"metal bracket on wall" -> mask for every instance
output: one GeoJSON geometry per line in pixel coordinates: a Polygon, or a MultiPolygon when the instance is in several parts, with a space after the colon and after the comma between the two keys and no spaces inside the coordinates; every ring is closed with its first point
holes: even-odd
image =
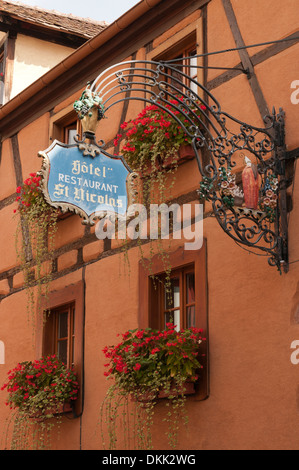
{"type": "Polygon", "coordinates": [[[239,245],[253,253],[267,257],[270,265],[277,267],[279,271],[288,271],[288,244],[286,174],[286,160],[299,156],[286,151],[284,111],[280,109],[278,113],[273,109],[272,114],[265,116],[263,126],[257,126],[243,122],[222,110],[219,102],[207,89],[194,78],[194,56],[178,61],[157,62],[153,61],[130,61],[117,64],[107,69],[98,76],[90,86],[90,90],[101,97],[105,118],[113,106],[125,101],[134,100],[142,101],[146,105],[155,105],[170,115],[183,129],[191,140],[201,177],[198,190],[199,198],[211,203],[215,218],[224,232],[239,245]]]}

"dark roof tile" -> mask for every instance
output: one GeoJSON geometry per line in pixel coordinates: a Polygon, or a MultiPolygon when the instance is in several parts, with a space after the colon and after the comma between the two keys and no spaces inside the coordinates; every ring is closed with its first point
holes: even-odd
{"type": "Polygon", "coordinates": [[[55,28],[67,33],[71,33],[88,39],[93,37],[109,25],[105,22],[95,21],[89,18],[81,18],[70,14],[66,14],[53,10],[46,10],[39,7],[29,6],[17,1],[0,1],[0,13],[6,14],[22,21],[28,22],[47,27],[55,28]]]}

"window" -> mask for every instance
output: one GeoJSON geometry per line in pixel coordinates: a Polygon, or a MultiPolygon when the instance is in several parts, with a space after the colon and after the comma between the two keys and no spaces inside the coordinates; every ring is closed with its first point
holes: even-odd
{"type": "Polygon", "coordinates": [[[164,329],[166,322],[173,321],[178,329],[194,327],[203,329],[203,335],[207,340],[200,345],[200,353],[203,354],[202,359],[203,368],[201,372],[196,399],[202,400],[208,397],[208,318],[207,313],[208,308],[207,289],[206,256],[206,240],[200,250],[186,251],[181,247],[174,252],[169,254],[169,261],[172,267],[169,288],[165,289],[165,276],[160,256],[155,256],[150,260],[142,260],[139,265],[139,328],[150,327],[154,329],[164,329]],[[148,265],[152,273],[149,275],[148,265]]]}
{"type": "Polygon", "coordinates": [[[59,111],[50,118],[50,141],[58,140],[60,142],[67,144],[74,144],[74,137],[80,136],[79,137],[80,140],[82,133],[82,129],[81,122],[77,119],[77,115],[72,104],[66,108],[60,111],[59,111]]]}
{"type": "MultiPolygon", "coordinates": [[[[199,82],[203,82],[203,69],[199,67],[203,66],[203,58],[197,56],[203,53],[203,38],[202,17],[198,18],[198,25],[195,29],[193,24],[181,29],[171,37],[167,39],[158,46],[147,53],[147,60],[162,61],[174,61],[171,65],[175,67],[181,72],[185,74],[199,82]]],[[[173,70],[168,67],[164,70],[174,79],[167,78],[168,83],[186,93],[186,86],[196,93],[201,94],[201,90],[197,90],[197,85],[189,79],[183,76],[177,71],[173,70]]]]}
{"type": "MultiPolygon", "coordinates": [[[[181,72],[187,75],[196,80],[197,80],[197,59],[196,54],[197,54],[195,45],[192,45],[182,51],[179,55],[175,55],[169,59],[174,61],[172,65],[177,68],[181,72]]],[[[169,78],[169,83],[180,90],[185,92],[184,88],[187,87],[191,89],[192,91],[197,92],[197,85],[193,82],[174,70],[170,69],[166,69],[166,72],[174,78],[173,80],[169,78]],[[179,80],[181,84],[176,81],[175,79],[179,80]]]]}
{"type": "Polygon", "coordinates": [[[54,309],[49,312],[45,327],[43,350],[43,355],[55,354],[64,362],[67,367],[72,368],[75,366],[74,357],[75,335],[75,304],[71,303],[61,307],[54,309]]]}
{"type": "MultiPolygon", "coordinates": [[[[160,321],[159,329],[164,329],[167,323],[171,322],[175,324],[178,331],[181,329],[187,328],[196,327],[195,313],[196,309],[195,290],[195,280],[194,265],[183,267],[172,272],[169,280],[166,280],[165,275],[159,277],[158,279],[159,287],[156,286],[160,291],[159,295],[160,299],[160,321]]],[[[157,279],[151,282],[157,283],[157,279]]]]}
{"type": "Polygon", "coordinates": [[[77,128],[77,122],[75,122],[71,124],[64,127],[64,138],[63,142],[67,144],[74,144],[75,142],[74,137],[76,137],[79,132],[79,131],[77,128]]]}

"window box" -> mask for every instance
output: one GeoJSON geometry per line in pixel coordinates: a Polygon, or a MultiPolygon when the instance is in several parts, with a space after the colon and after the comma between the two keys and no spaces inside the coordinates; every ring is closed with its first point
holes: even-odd
{"type": "Polygon", "coordinates": [[[157,170],[162,169],[171,169],[173,166],[180,165],[185,162],[191,160],[195,157],[195,153],[193,149],[192,145],[182,145],[179,149],[178,154],[178,158],[176,159],[174,164],[174,159],[173,157],[169,157],[164,160],[160,159],[159,158],[159,163],[157,163],[157,170]]]}
{"type": "Polygon", "coordinates": [[[195,383],[190,381],[186,381],[182,386],[180,390],[176,388],[175,384],[172,385],[169,390],[162,390],[158,393],[158,397],[159,399],[175,397],[181,395],[187,396],[194,395],[196,392],[195,387],[195,383]]]}
{"type": "MultiPolygon", "coordinates": [[[[204,337],[208,337],[208,291],[206,258],[207,246],[204,238],[202,248],[198,250],[186,251],[181,247],[173,253],[169,253],[169,262],[172,268],[171,277],[172,290],[173,294],[171,299],[166,302],[163,281],[165,276],[163,262],[157,254],[150,260],[143,259],[139,266],[139,328],[145,328],[164,329],[166,322],[173,319],[175,324],[180,328],[187,328],[194,327],[202,329],[204,337]],[[162,282],[154,282],[149,275],[149,269],[150,265],[150,271],[154,277],[160,279],[162,282]]],[[[200,345],[199,350],[203,367],[199,373],[199,380],[195,388],[195,395],[197,400],[203,400],[209,397],[209,375],[208,340],[200,345]]]]}
{"type": "Polygon", "coordinates": [[[29,417],[39,422],[45,421],[43,420],[48,419],[49,419],[53,417],[57,417],[57,416],[75,412],[74,411],[74,405],[69,402],[64,402],[66,403],[61,403],[59,406],[47,409],[42,412],[38,412],[34,413],[29,417]]]}
{"type": "Polygon", "coordinates": [[[174,384],[170,386],[169,390],[162,389],[156,393],[151,391],[143,393],[137,394],[139,393],[132,394],[131,397],[132,401],[136,401],[142,403],[146,403],[154,401],[158,399],[172,398],[176,397],[180,395],[188,396],[193,395],[196,393],[195,387],[196,383],[191,381],[187,381],[183,384],[181,389],[176,389],[178,388],[174,384]]]}

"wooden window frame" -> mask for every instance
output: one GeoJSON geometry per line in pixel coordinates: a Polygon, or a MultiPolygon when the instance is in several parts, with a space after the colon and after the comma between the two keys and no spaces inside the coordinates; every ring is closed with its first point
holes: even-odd
{"type": "MultiPolygon", "coordinates": [[[[169,278],[179,278],[180,294],[180,306],[174,307],[168,309],[165,305],[165,289],[163,283],[155,280],[155,287],[160,303],[159,310],[161,314],[159,320],[159,329],[165,329],[165,315],[171,311],[180,311],[180,329],[184,329],[188,327],[187,322],[187,307],[194,306],[196,312],[196,297],[193,302],[188,303],[187,300],[186,275],[191,273],[195,276],[194,264],[189,265],[185,265],[172,271],[169,278]]],[[[165,275],[159,276],[161,279],[165,278],[165,275]]]]}
{"type": "MultiPolygon", "coordinates": [[[[195,282],[195,302],[196,306],[195,313],[195,327],[203,329],[203,336],[207,339],[200,346],[201,362],[203,367],[197,389],[195,399],[203,400],[209,397],[209,368],[208,351],[209,347],[208,342],[208,292],[207,269],[207,244],[204,238],[203,244],[200,250],[184,250],[184,247],[180,247],[174,252],[169,254],[169,262],[173,271],[192,265],[194,266],[195,282]]],[[[139,262],[139,312],[138,325],[141,329],[149,327],[156,329],[161,327],[160,321],[156,314],[160,307],[159,286],[156,292],[149,272],[154,276],[158,276],[163,274],[163,263],[159,255],[155,255],[152,260],[148,260],[144,259],[139,262]]]]}
{"type": "MultiPolygon", "coordinates": [[[[196,24],[188,25],[151,50],[146,55],[146,60],[151,60],[156,61],[173,59],[181,54],[193,51],[194,50],[198,55],[203,54],[204,50],[203,45],[203,17],[202,15],[197,19],[196,24]]],[[[197,80],[200,84],[204,82],[204,68],[197,68],[197,80]]],[[[203,56],[197,58],[197,66],[204,66],[204,61],[203,56]]],[[[199,95],[203,94],[201,89],[197,91],[199,95]]]]}
{"type": "Polygon", "coordinates": [[[49,292],[46,298],[41,299],[41,302],[37,312],[37,324],[36,347],[36,356],[38,359],[43,356],[48,346],[45,344],[53,339],[46,338],[46,330],[44,317],[45,313],[51,315],[51,311],[57,310],[66,305],[75,305],[75,323],[74,336],[75,340],[74,355],[74,371],[77,375],[80,388],[78,398],[75,404],[75,410],[77,417],[83,410],[84,365],[83,361],[84,345],[84,320],[85,312],[84,303],[85,289],[83,280],[56,291],[49,292]]]}
{"type": "Polygon", "coordinates": [[[74,122],[71,123],[63,127],[64,138],[63,141],[64,143],[69,144],[69,131],[75,129],[77,135],[79,132],[79,123],[74,121],[74,122]]]}
{"type": "Polygon", "coordinates": [[[4,103],[4,96],[5,70],[5,59],[4,48],[0,46],[0,72],[2,75],[0,78],[0,105],[1,107],[4,103]]]}
{"type": "Polygon", "coordinates": [[[64,143],[68,143],[66,140],[67,132],[70,128],[74,128],[76,123],[77,134],[79,134],[79,139],[82,134],[82,125],[80,121],[77,116],[77,114],[72,105],[70,105],[50,117],[49,137],[51,142],[54,142],[54,140],[64,143]]]}
{"type": "Polygon", "coordinates": [[[48,352],[53,354],[54,353],[58,356],[58,349],[59,342],[67,340],[67,362],[66,364],[68,368],[74,367],[74,358],[73,349],[75,337],[74,331],[75,309],[75,303],[73,302],[50,310],[49,315],[52,319],[53,323],[51,326],[51,342],[48,346],[49,351],[46,351],[45,345],[47,338],[45,338],[46,328],[44,328],[43,355],[46,355],[48,352]],[[59,338],[59,314],[67,312],[68,316],[68,335],[64,337],[59,338]]]}
{"type": "MultiPolygon", "coordinates": [[[[196,37],[195,33],[185,38],[181,43],[177,44],[170,49],[154,59],[155,61],[166,60],[176,60],[180,58],[183,60],[190,57],[192,54],[196,55],[197,51],[196,37]]],[[[190,68],[187,66],[191,64],[189,59],[182,67],[179,67],[179,70],[186,75],[190,75],[190,68]]],[[[191,87],[191,83],[186,77],[182,76],[181,79],[184,86],[191,87]]],[[[168,74],[175,77],[175,73],[170,70],[168,74]]],[[[191,77],[197,79],[198,74],[196,71],[196,76],[191,77]]],[[[178,61],[173,63],[174,65],[180,62],[178,61]]],[[[178,86],[176,83],[173,85],[178,86]]],[[[171,81],[170,77],[168,81],[171,81]]],[[[166,70],[167,72],[167,65],[166,70]]]]}

